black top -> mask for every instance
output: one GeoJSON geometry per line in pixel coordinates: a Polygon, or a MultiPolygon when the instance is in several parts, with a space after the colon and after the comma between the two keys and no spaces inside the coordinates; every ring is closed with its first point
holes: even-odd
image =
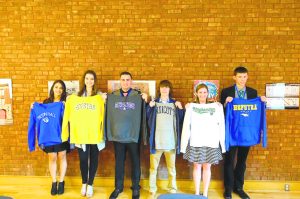
{"type": "MultiPolygon", "coordinates": [[[[227,97],[229,96],[235,98],[235,85],[234,85],[230,87],[228,87],[223,89],[221,93],[221,104],[223,104],[223,106],[225,102],[227,97]]],[[[246,87],[247,100],[248,99],[252,99],[257,97],[257,90],[254,89],[250,87],[246,87]]]]}

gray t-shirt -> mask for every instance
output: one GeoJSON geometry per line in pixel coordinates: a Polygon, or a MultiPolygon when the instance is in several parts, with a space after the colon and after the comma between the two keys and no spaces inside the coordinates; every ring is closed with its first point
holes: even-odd
{"type": "Polygon", "coordinates": [[[155,147],[156,149],[165,150],[171,150],[175,149],[176,138],[175,133],[176,118],[175,113],[175,107],[173,103],[156,103],[157,114],[156,119],[155,143],[155,147]]]}

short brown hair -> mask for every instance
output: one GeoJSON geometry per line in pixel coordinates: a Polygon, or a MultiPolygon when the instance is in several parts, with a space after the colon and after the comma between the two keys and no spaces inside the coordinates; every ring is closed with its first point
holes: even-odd
{"type": "Polygon", "coordinates": [[[132,80],[132,76],[131,73],[127,71],[124,71],[120,73],[120,77],[123,75],[129,75],[132,80]]]}
{"type": "Polygon", "coordinates": [[[248,73],[247,67],[246,69],[244,66],[239,66],[235,68],[234,72],[234,76],[238,75],[236,74],[239,73],[248,73]]]}
{"type": "MultiPolygon", "coordinates": [[[[162,80],[161,82],[160,80],[159,87],[159,88],[163,87],[167,87],[170,88],[169,97],[172,97],[173,95],[173,88],[172,83],[168,80],[162,80]]],[[[161,95],[160,90],[158,90],[159,96],[160,98],[161,95]]]]}

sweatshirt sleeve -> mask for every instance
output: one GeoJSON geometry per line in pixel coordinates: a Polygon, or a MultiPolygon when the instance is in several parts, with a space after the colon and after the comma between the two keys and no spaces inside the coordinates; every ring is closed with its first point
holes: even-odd
{"type": "Polygon", "coordinates": [[[62,127],[62,132],[61,136],[62,142],[68,141],[69,135],[69,127],[68,122],[69,124],[70,110],[70,101],[72,96],[70,96],[69,100],[68,98],[65,104],[65,108],[64,113],[62,127]]]}
{"type": "Polygon", "coordinates": [[[147,129],[146,114],[146,104],[144,100],[142,100],[142,113],[141,113],[142,115],[141,120],[142,124],[141,125],[142,133],[143,141],[144,145],[147,145],[147,129]]]}
{"type": "Polygon", "coordinates": [[[232,102],[231,102],[227,104],[226,108],[225,125],[225,147],[226,151],[229,151],[230,144],[230,140],[231,126],[231,118],[232,120],[231,116],[232,112],[231,113],[232,106],[232,102]]]}
{"type": "Polygon", "coordinates": [[[153,111],[154,113],[155,106],[151,107],[150,106],[149,104],[146,104],[146,117],[148,129],[151,130],[151,126],[153,115],[153,111]]]}
{"type": "Polygon", "coordinates": [[[28,141],[29,151],[31,152],[35,150],[36,133],[36,119],[34,110],[32,107],[30,114],[30,118],[28,128],[28,141]]]}
{"type": "Polygon", "coordinates": [[[266,113],[266,106],[265,102],[262,102],[262,117],[261,115],[262,119],[262,128],[261,128],[263,135],[263,140],[262,145],[265,149],[267,146],[267,128],[266,113]]]}
{"type": "Polygon", "coordinates": [[[218,119],[219,125],[220,131],[219,129],[220,135],[219,134],[220,139],[220,144],[222,151],[222,153],[225,153],[226,152],[225,145],[225,121],[223,107],[220,103],[218,107],[219,111],[218,110],[219,114],[218,119]]]}
{"type": "Polygon", "coordinates": [[[102,134],[103,141],[107,140],[105,139],[104,126],[105,109],[105,102],[101,97],[100,104],[100,108],[101,106],[100,113],[100,125],[101,125],[100,127],[102,134]]]}
{"type": "Polygon", "coordinates": [[[190,107],[186,109],[186,113],[185,113],[183,125],[181,139],[181,153],[186,153],[186,149],[189,142],[190,137],[191,133],[191,115],[192,105],[190,105],[190,107]]]}

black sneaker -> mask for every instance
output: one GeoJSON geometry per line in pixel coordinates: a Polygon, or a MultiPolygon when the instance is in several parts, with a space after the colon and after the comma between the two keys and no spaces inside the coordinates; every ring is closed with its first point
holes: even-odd
{"type": "Polygon", "coordinates": [[[63,182],[59,182],[58,187],[58,189],[57,194],[60,195],[64,193],[64,183],[65,185],[64,180],[63,182]]]}
{"type": "Polygon", "coordinates": [[[232,199],[232,196],[230,191],[226,191],[225,189],[224,195],[223,193],[224,199],[232,199]]]}
{"type": "Polygon", "coordinates": [[[116,199],[117,198],[119,194],[123,192],[123,190],[117,189],[115,189],[111,194],[109,198],[110,199],[116,199]]]}
{"type": "Polygon", "coordinates": [[[52,182],[51,193],[51,195],[56,195],[57,193],[57,182],[52,182]]]}
{"type": "Polygon", "coordinates": [[[241,199],[250,199],[250,198],[247,194],[243,189],[234,189],[233,192],[237,194],[238,194],[241,199]]]}
{"type": "Polygon", "coordinates": [[[140,190],[138,189],[136,189],[132,191],[132,199],[139,199],[140,197],[140,190]]]}

